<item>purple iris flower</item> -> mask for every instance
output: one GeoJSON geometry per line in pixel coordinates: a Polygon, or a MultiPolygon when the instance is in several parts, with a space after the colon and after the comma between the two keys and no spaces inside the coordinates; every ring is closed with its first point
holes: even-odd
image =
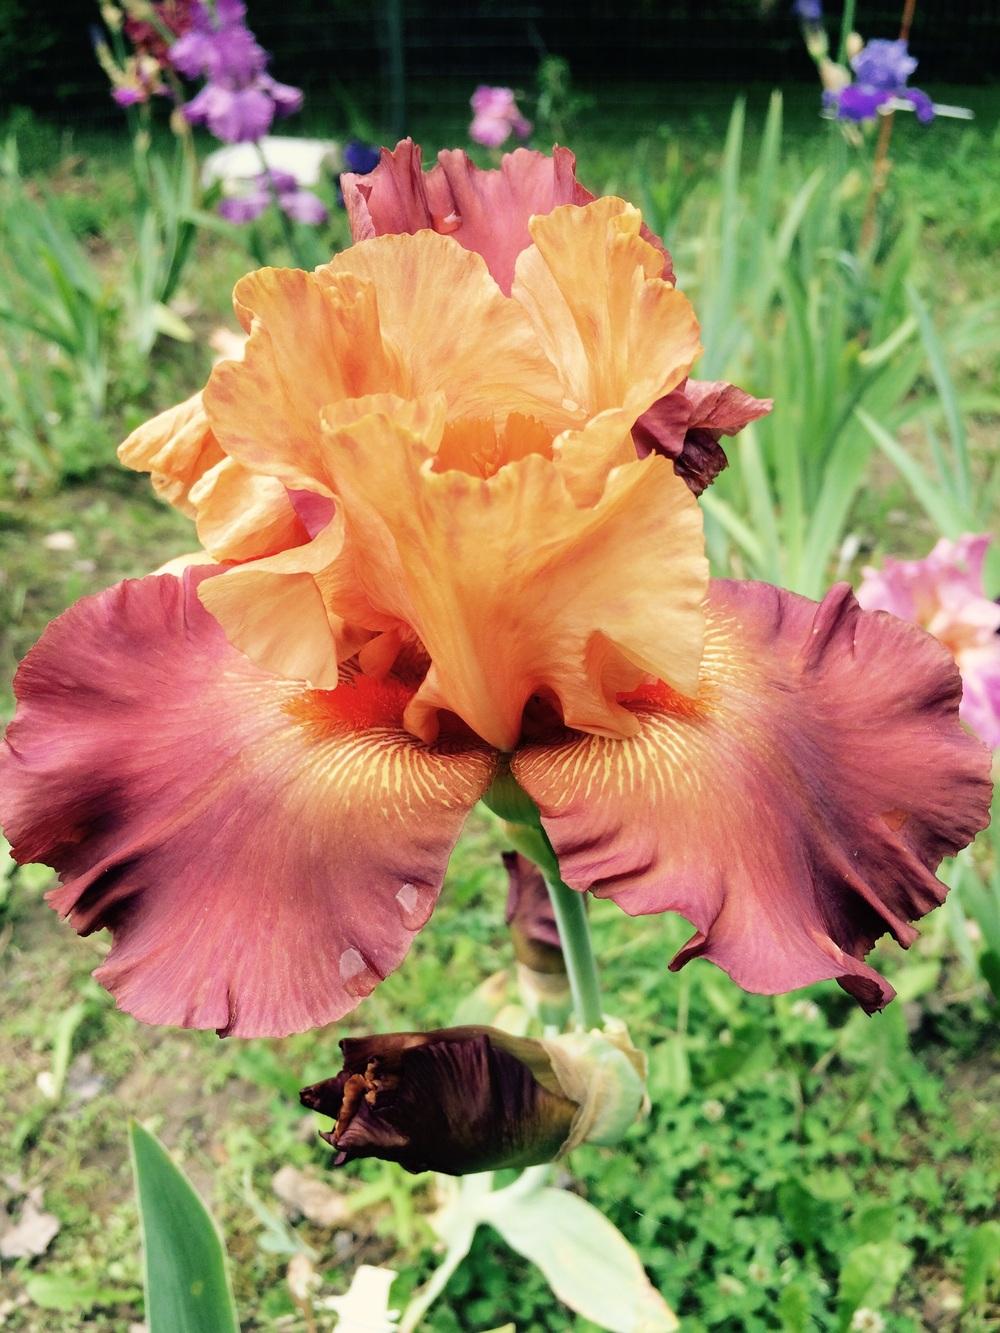
{"type": "Polygon", "coordinates": [[[289,173],[273,169],[254,178],[247,190],[240,194],[228,196],[220,202],[218,209],[221,216],[234,224],[245,224],[259,217],[275,199],[283,212],[294,221],[309,225],[319,225],[326,221],[329,212],[316,194],[299,187],[295,177],[289,173]]]}
{"type": "Polygon", "coordinates": [[[204,77],[207,83],[183,109],[190,123],[206,125],[215,137],[226,142],[255,141],[267,133],[275,117],[290,115],[302,105],[301,90],[278,82],[265,72],[268,56],[245,25],[245,6],[238,0],[218,0],[214,15],[201,0],[193,6],[193,27],[170,47],[169,56],[174,68],[186,78],[204,77]]]}
{"type": "Polygon", "coordinates": [[[825,101],[839,119],[858,122],[873,119],[884,105],[894,99],[904,99],[910,102],[919,121],[926,124],[935,117],[932,100],[921,90],[907,86],[907,80],[917,66],[917,60],[909,54],[906,40],[873,39],[850,61],[857,80],[836,93],[827,93],[825,101]]]}
{"type": "Polygon", "coordinates": [[[366,174],[374,170],[379,163],[381,154],[380,149],[357,139],[352,139],[346,145],[343,151],[343,157],[346,170],[356,174],[366,174]]]}
{"type": "Polygon", "coordinates": [[[792,12],[800,21],[808,23],[818,23],[822,21],[822,5],[821,0],[795,0],[792,6],[792,12]]]}
{"type": "Polygon", "coordinates": [[[850,62],[859,83],[875,89],[893,93],[904,87],[909,77],[917,67],[917,60],[909,55],[906,40],[871,39],[850,62]]]}

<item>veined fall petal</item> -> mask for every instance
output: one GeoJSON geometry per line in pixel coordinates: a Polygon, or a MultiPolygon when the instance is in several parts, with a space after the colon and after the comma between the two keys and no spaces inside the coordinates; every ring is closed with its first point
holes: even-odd
{"type": "Polygon", "coordinates": [[[197,586],[211,571],[191,569],[180,580],[167,575],[127,582],[82,602],[54,622],[22,664],[16,684],[21,705],[0,761],[3,821],[19,860],[46,861],[63,879],[49,900],[82,934],[109,926],[115,943],[96,975],[127,1011],[148,1022],[208,1028],[241,1035],[279,1035],[332,1021],[351,1009],[402,959],[433,908],[450,852],[466,814],[490,782],[496,762],[474,739],[427,747],[400,728],[409,689],[398,682],[352,678],[332,692],[308,690],[260,671],[232,647],[197,598],[197,586]]]}
{"type": "Polygon", "coordinates": [[[932,874],[942,858],[968,843],[989,820],[989,753],[957,723],[960,679],[948,656],[932,638],[889,616],[861,612],[846,586],[833,590],[821,605],[764,584],[713,581],[708,602],[702,680],[696,700],[680,699],[661,690],[638,691],[629,705],[638,723],[635,736],[615,742],[587,735],[526,747],[511,760],[515,778],[537,803],[567,884],[614,900],[631,914],[677,910],[698,928],[671,966],[701,955],[718,963],[746,990],[773,994],[834,976],[871,1011],[891,999],[892,988],[861,958],[887,929],[905,946],[915,938],[911,923],[942,902],[946,889],[932,874]]]}

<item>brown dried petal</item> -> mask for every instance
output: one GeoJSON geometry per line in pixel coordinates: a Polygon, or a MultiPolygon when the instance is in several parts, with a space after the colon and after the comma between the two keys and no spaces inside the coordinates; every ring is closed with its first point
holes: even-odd
{"type": "Polygon", "coordinates": [[[342,1040],[344,1069],[334,1078],[302,1090],[302,1103],[338,1120],[334,1130],[322,1135],[338,1150],[334,1165],[370,1155],[398,1163],[411,1172],[433,1170],[456,1175],[505,1167],[522,1167],[553,1159],[567,1139],[578,1105],[561,1093],[542,1045],[487,1028],[466,1027],[423,1033],[390,1034],[342,1040]]]}

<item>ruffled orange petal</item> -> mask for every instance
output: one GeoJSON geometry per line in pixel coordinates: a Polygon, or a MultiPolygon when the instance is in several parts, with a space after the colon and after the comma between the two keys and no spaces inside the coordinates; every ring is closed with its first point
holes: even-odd
{"type": "MultiPolygon", "coordinates": [[[[261,668],[288,678],[304,680],[323,690],[336,688],[339,666],[377,635],[396,634],[397,645],[410,635],[406,626],[376,609],[367,599],[356,566],[378,555],[347,543],[342,506],[319,528],[313,539],[263,559],[253,559],[202,586],[202,602],[221,625],[231,643],[261,668]]],[[[441,396],[408,402],[389,395],[374,395],[367,398],[346,400],[326,411],[346,423],[380,410],[393,419],[396,428],[415,433],[418,438],[439,439],[444,427],[445,402],[441,396]]],[[[307,520],[324,497],[305,492],[292,492],[291,499],[307,520]]],[[[392,545],[391,534],[381,533],[376,540],[392,545]]]]}
{"type": "Polygon", "coordinates": [[[382,338],[375,288],[346,275],[318,277],[298,270],[262,269],[240,280],[233,296],[242,324],[250,333],[243,360],[217,363],[203,395],[214,430],[225,452],[253,471],[276,477],[290,487],[311,490],[325,475],[319,415],[324,404],[376,392],[410,393],[408,376],[395,349],[382,338]]]}
{"type": "Polygon", "coordinates": [[[182,403],[161,413],[134,431],[118,448],[118,458],[126,466],[137,471],[149,472],[154,490],[165,501],[193,518],[196,510],[189,498],[190,490],[206,471],[221,461],[224,455],[211,429],[200,392],[182,403]]]}
{"type": "Polygon", "coordinates": [[[428,673],[406,714],[407,725],[427,739],[435,733],[437,708],[450,709],[493,745],[509,750],[518,739],[525,702],[540,691],[556,698],[572,726],[615,734],[635,730],[635,718],[615,701],[616,692],[639,683],[649,673],[690,694],[696,689],[702,637],[702,601],[707,581],[699,508],[666,460],[652,458],[613,470],[599,500],[591,507],[578,507],[555,464],[537,452],[504,466],[487,480],[460,470],[435,471],[437,439],[403,430],[391,409],[381,402],[364,418],[348,422],[327,413],[327,454],[351,543],[364,555],[356,563],[356,575],[371,606],[411,628],[432,660],[428,673]]]}
{"type": "Polygon", "coordinates": [[[479,254],[466,250],[450,237],[424,230],[414,235],[378,237],[349,248],[315,273],[319,284],[342,282],[346,275],[371,285],[377,295],[379,326],[383,337],[398,349],[411,388],[402,390],[386,382],[363,392],[391,391],[410,396],[444,393],[450,417],[478,417],[503,422],[510,413],[522,413],[551,424],[556,430],[570,423],[577,406],[567,411],[562,381],[540,347],[531,324],[519,304],[504,297],[479,254]]]}
{"type": "Polygon", "coordinates": [[[662,255],[640,235],[641,213],[621,199],[608,196],[582,207],[567,205],[530,221],[533,244],[518,257],[512,295],[527,311],[543,349],[562,376],[568,395],[590,415],[621,406],[635,417],[683,380],[700,351],[697,321],[688,299],[662,279],[662,255]]]}
{"type": "Polygon", "coordinates": [[[318,689],[331,690],[338,686],[340,664],[354,655],[384,623],[360,597],[343,560],[344,539],[342,518],[338,514],[316,538],[301,546],[243,565],[205,583],[199,592],[204,605],[222,627],[230,643],[261,668],[285,678],[306,681],[318,689]],[[347,619],[335,606],[361,617],[362,624],[347,619]]]}
{"type": "Polygon", "coordinates": [[[772,994],[834,976],[870,1010],[892,998],[892,988],[861,958],[887,929],[905,946],[915,937],[910,922],[936,907],[947,890],[932,874],[942,859],[968,843],[989,820],[989,754],[957,722],[961,683],[950,657],[931,637],[888,615],[861,612],[845,584],[819,604],[764,584],[714,581],[708,605],[702,681],[697,700],[680,700],[659,688],[640,691],[630,702],[638,734],[621,742],[577,735],[515,754],[512,771],[538,806],[569,885],[614,899],[630,914],[678,910],[698,929],[671,966],[700,955],[716,962],[747,990],[772,994]]]}
{"type": "Polygon", "coordinates": [[[225,458],[201,476],[191,489],[190,500],[195,509],[197,533],[202,544],[219,562],[249,560],[300,545],[308,540],[309,533],[297,513],[286,488],[278,479],[252,473],[230,458],[225,458]]]}
{"type": "Polygon", "coordinates": [[[196,585],[206,572],[191,570],[180,580],[164,575],[128,582],[78,604],[49,627],[18,673],[19,711],[0,753],[0,809],[17,858],[53,864],[64,882],[49,898],[82,935],[108,926],[114,945],[96,975],[126,1011],[147,1022],[209,1028],[243,1036],[280,1035],[333,1021],[351,1009],[400,963],[435,903],[451,850],[467,812],[490,783],[496,763],[488,749],[468,741],[425,747],[400,728],[408,690],[400,682],[349,678],[333,693],[310,691],[260,672],[233,648],[198,601],[196,585]]]}

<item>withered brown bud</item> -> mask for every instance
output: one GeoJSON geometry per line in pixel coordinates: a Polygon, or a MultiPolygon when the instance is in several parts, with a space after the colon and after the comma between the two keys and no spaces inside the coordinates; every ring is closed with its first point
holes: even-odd
{"type": "Polygon", "coordinates": [[[520,853],[512,851],[501,854],[508,877],[508,893],[505,920],[510,929],[516,959],[533,972],[565,975],[566,969],[553,908],[544,877],[536,865],[520,853]]]}
{"type": "Polygon", "coordinates": [[[568,1141],[580,1104],[564,1094],[543,1044],[485,1027],[461,1027],[428,1032],[376,1035],[341,1040],[344,1069],[335,1077],[301,1090],[302,1104],[336,1120],[334,1129],[321,1135],[337,1150],[334,1166],[371,1155],[398,1163],[412,1173],[430,1170],[457,1175],[507,1167],[524,1167],[553,1159],[568,1141]]]}
{"type": "Polygon", "coordinates": [[[510,929],[517,965],[518,983],[522,1001],[528,1010],[545,1024],[561,1027],[572,1009],[572,996],[553,907],[542,872],[530,859],[517,852],[507,852],[502,855],[508,877],[508,896],[505,920],[510,929]]]}

